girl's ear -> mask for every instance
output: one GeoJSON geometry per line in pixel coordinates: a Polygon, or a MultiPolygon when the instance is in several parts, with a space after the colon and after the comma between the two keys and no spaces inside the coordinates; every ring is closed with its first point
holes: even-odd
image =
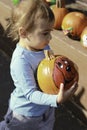
{"type": "Polygon", "coordinates": [[[19,30],[19,36],[23,37],[21,38],[26,38],[27,37],[27,33],[23,27],[20,27],[19,30]]]}

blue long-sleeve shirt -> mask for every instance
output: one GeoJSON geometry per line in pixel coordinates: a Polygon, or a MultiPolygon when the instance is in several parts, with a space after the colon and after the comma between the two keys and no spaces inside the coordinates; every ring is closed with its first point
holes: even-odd
{"type": "MultiPolygon", "coordinates": [[[[35,76],[36,74],[36,70],[41,60],[45,57],[44,52],[44,50],[36,52],[34,51],[30,51],[24,48],[22,48],[18,43],[15,50],[14,50],[10,66],[10,70],[11,74],[15,87],[14,91],[11,93],[10,102],[10,109],[14,111],[19,114],[27,116],[39,116],[43,114],[50,106],[53,107],[57,107],[57,105],[56,101],[57,95],[46,94],[40,91],[39,92],[39,88],[36,82],[35,76]]],[[[49,46],[48,46],[44,49],[49,49],[49,46]]]]}

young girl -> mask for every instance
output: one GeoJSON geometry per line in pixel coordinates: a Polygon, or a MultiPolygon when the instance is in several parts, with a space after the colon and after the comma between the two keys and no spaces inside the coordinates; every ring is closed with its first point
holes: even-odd
{"type": "Polygon", "coordinates": [[[57,107],[71,96],[73,95],[77,88],[77,83],[75,82],[73,86],[68,90],[64,92],[64,86],[61,82],[60,86],[60,90],[58,94],[59,95],[53,95],[44,93],[40,91],[36,81],[35,73],[39,63],[45,56],[44,54],[44,50],[50,50],[50,48],[48,45],[51,39],[51,32],[53,28],[54,20],[54,16],[51,10],[43,1],[39,0],[23,0],[14,10],[12,14],[12,16],[10,28],[11,28],[10,32],[10,36],[12,36],[14,40],[18,40],[18,42],[14,51],[13,54],[11,62],[10,69],[11,74],[15,87],[14,91],[11,94],[9,102],[9,107],[6,115],[5,116],[5,120],[0,123],[0,130],[52,130],[55,119],[54,114],[54,108],[57,107]]]}

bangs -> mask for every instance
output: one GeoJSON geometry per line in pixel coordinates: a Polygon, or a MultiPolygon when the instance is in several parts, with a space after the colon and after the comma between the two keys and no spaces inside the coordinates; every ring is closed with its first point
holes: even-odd
{"type": "Polygon", "coordinates": [[[44,2],[43,5],[42,3],[39,9],[37,9],[37,12],[35,20],[36,19],[41,18],[42,19],[46,19],[46,21],[50,22],[54,21],[55,17],[54,19],[54,15],[52,11],[48,6],[48,4],[47,6],[44,2]]]}

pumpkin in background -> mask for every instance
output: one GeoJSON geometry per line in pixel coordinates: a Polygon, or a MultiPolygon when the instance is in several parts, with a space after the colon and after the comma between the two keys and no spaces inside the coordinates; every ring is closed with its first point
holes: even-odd
{"type": "Polygon", "coordinates": [[[83,13],[79,12],[71,12],[67,14],[64,18],[62,22],[62,29],[65,35],[68,35],[70,38],[75,39],[80,39],[80,36],[82,32],[85,27],[86,25],[87,27],[87,18],[83,13]]]}
{"type": "Polygon", "coordinates": [[[62,21],[65,15],[69,12],[68,9],[65,8],[65,1],[63,0],[57,0],[56,5],[53,5],[49,7],[51,8],[53,12],[55,17],[54,28],[55,29],[61,29],[61,27],[62,21]]]}
{"type": "Polygon", "coordinates": [[[50,94],[57,94],[60,88],[58,87],[60,87],[60,83],[64,83],[64,89],[66,90],[70,88],[76,80],[77,82],[78,80],[78,75],[77,66],[68,58],[64,56],[60,55],[54,55],[54,57],[50,58],[49,54],[47,52],[46,54],[46,58],[43,59],[40,63],[37,70],[37,81],[40,88],[43,92],[50,94]]]}
{"type": "Polygon", "coordinates": [[[87,25],[82,32],[81,35],[81,43],[83,46],[83,47],[87,48],[87,25]]]}

